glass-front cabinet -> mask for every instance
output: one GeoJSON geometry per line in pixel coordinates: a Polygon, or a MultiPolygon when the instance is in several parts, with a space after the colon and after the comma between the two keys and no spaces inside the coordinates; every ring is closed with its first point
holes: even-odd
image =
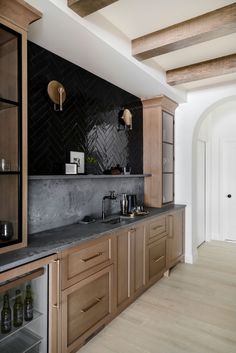
{"type": "Polygon", "coordinates": [[[10,1],[0,1],[0,254],[9,251],[23,247],[27,245],[27,35],[28,25],[32,22],[40,18],[42,14],[24,1],[12,0],[10,1]]]}
{"type": "Polygon", "coordinates": [[[178,106],[176,102],[165,96],[154,97],[143,101],[143,131],[144,153],[144,173],[151,174],[151,177],[145,178],[144,187],[144,201],[146,206],[155,207],[162,207],[174,202],[174,141],[174,118],[175,110],[178,106]]]}
{"type": "Polygon", "coordinates": [[[164,111],[162,113],[162,200],[163,204],[170,203],[174,201],[174,116],[164,111]]]}
{"type": "Polygon", "coordinates": [[[0,217],[0,248],[22,242],[22,148],[21,133],[22,131],[22,93],[21,95],[22,79],[21,51],[22,43],[21,34],[1,24],[0,25],[0,121],[0,217]]]}

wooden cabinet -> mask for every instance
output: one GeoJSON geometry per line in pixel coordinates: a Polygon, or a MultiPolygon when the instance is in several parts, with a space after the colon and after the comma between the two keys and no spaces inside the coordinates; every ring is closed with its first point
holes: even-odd
{"type": "Polygon", "coordinates": [[[142,292],[145,284],[145,224],[126,229],[116,234],[117,242],[117,310],[120,311],[124,309],[132,300],[142,292]]]}
{"type": "Polygon", "coordinates": [[[68,288],[62,292],[62,322],[63,326],[62,331],[62,351],[63,353],[75,351],[85,342],[85,340],[97,330],[102,328],[111,318],[113,311],[114,313],[113,304],[113,264],[99,271],[83,280],[68,288]]]}
{"type": "Polygon", "coordinates": [[[41,17],[41,13],[23,1],[0,1],[0,108],[0,216],[0,253],[12,250],[26,246],[27,242],[27,66],[27,31],[28,25],[41,17]]]}
{"type": "Polygon", "coordinates": [[[90,242],[85,244],[81,246],[75,247],[64,252],[62,258],[62,290],[72,285],[94,273],[107,266],[113,263],[114,259],[114,242],[110,236],[101,239],[90,242]]]}
{"type": "MultiPolygon", "coordinates": [[[[55,297],[54,302],[61,303],[61,308],[57,314],[58,326],[62,334],[58,346],[63,348],[56,353],[68,353],[77,351],[83,344],[106,324],[129,305],[150,286],[163,276],[164,272],[183,258],[184,241],[184,209],[177,210],[156,216],[134,225],[125,227],[118,231],[111,234],[64,251],[61,256],[61,285],[60,298],[55,297]]],[[[58,278],[53,286],[60,282],[58,278]]]]}
{"type": "Polygon", "coordinates": [[[167,259],[166,255],[168,227],[167,219],[167,215],[161,215],[152,220],[148,222],[146,226],[147,230],[146,239],[146,274],[147,284],[151,284],[158,280],[163,274],[166,270],[167,266],[167,259]]]}
{"type": "Polygon", "coordinates": [[[74,247],[63,252],[61,258],[61,271],[62,277],[61,284],[62,288],[61,297],[62,346],[62,353],[67,353],[78,350],[80,346],[84,344],[88,338],[105,325],[110,320],[115,311],[114,288],[114,271],[113,266],[115,251],[115,237],[109,236],[105,236],[99,239],[91,241],[80,246],[74,247]]]}
{"type": "Polygon", "coordinates": [[[164,272],[166,271],[167,267],[166,249],[167,245],[166,244],[167,240],[166,236],[155,242],[148,245],[147,244],[146,253],[146,271],[147,283],[152,283],[156,281],[160,278],[161,278],[164,272]]]}
{"type": "Polygon", "coordinates": [[[150,243],[159,239],[166,235],[167,235],[167,220],[166,216],[160,216],[155,219],[149,222],[148,221],[147,230],[147,242],[150,243]]]}
{"type": "Polygon", "coordinates": [[[167,204],[170,204],[174,202],[174,113],[177,106],[175,102],[164,96],[163,96],[143,101],[143,131],[144,165],[144,173],[151,174],[153,175],[151,177],[145,178],[144,189],[144,201],[146,206],[153,207],[162,207],[167,204]]]}
{"type": "Polygon", "coordinates": [[[178,211],[177,211],[167,215],[168,226],[167,247],[167,263],[168,269],[172,267],[177,263],[184,260],[184,231],[185,215],[184,210],[180,210],[178,211]]]}

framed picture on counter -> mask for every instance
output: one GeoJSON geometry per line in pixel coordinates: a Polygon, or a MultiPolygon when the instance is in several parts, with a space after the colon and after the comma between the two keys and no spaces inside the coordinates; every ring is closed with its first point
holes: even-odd
{"type": "Polygon", "coordinates": [[[83,152],[71,151],[70,152],[70,163],[74,163],[77,164],[77,173],[80,174],[84,174],[85,170],[85,161],[84,154],[83,152]]]}

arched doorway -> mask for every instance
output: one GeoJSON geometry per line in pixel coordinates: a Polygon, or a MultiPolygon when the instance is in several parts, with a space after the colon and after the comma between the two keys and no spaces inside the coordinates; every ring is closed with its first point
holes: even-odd
{"type": "Polygon", "coordinates": [[[193,138],[192,190],[193,204],[192,212],[193,246],[194,252],[203,241],[216,240],[236,240],[236,223],[235,219],[236,205],[236,96],[223,99],[219,101],[207,109],[199,119],[195,127],[193,138]],[[231,198],[226,196],[234,192],[235,186],[235,194],[231,198]]]}

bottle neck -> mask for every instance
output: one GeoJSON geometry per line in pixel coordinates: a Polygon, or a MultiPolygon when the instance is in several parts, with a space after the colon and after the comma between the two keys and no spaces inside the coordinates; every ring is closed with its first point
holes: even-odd
{"type": "Polygon", "coordinates": [[[9,302],[9,297],[4,297],[4,303],[3,307],[6,309],[8,309],[10,307],[9,302]]]}

